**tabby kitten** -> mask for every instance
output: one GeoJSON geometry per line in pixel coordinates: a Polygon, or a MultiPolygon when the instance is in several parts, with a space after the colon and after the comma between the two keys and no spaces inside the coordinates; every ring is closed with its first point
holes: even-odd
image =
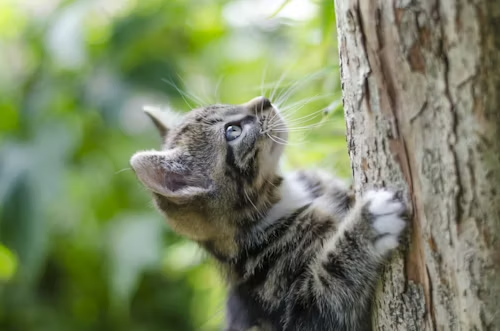
{"type": "Polygon", "coordinates": [[[130,163],[138,178],[152,193],[156,205],[174,231],[200,244],[220,263],[228,280],[229,292],[226,331],[262,330],[269,331],[284,331],[363,330],[369,327],[368,313],[372,294],[379,270],[388,252],[398,246],[398,237],[406,225],[400,217],[405,210],[403,203],[389,190],[368,191],[363,198],[355,202],[350,191],[338,180],[328,174],[314,171],[301,171],[281,176],[278,164],[287,136],[283,119],[267,98],[258,97],[242,105],[214,105],[192,110],[175,127],[167,127],[156,112],[148,112],[164,138],[161,151],[141,151],[132,156],[130,163]]]}

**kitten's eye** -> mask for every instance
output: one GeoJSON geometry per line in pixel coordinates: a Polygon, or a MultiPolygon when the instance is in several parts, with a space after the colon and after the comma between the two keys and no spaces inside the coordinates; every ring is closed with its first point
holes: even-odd
{"type": "Polygon", "coordinates": [[[241,127],[237,125],[231,125],[226,128],[225,137],[226,135],[226,140],[229,141],[235,140],[237,138],[241,135],[242,131],[241,127]]]}

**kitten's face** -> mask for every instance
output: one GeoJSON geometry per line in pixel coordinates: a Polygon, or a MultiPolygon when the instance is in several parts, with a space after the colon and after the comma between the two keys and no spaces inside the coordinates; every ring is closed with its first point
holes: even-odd
{"type": "Polygon", "coordinates": [[[230,215],[238,215],[238,210],[255,198],[255,194],[267,183],[275,180],[278,163],[287,137],[284,122],[277,111],[265,97],[258,97],[243,105],[215,105],[193,110],[185,116],[181,123],[172,128],[166,128],[157,117],[152,118],[164,137],[163,150],[138,152],[132,157],[130,162],[140,181],[154,194],[156,205],[167,217],[167,221],[175,231],[197,241],[214,241],[219,236],[231,236],[238,225],[226,217],[230,215]],[[271,133],[276,139],[271,139],[267,133],[271,133]]]}

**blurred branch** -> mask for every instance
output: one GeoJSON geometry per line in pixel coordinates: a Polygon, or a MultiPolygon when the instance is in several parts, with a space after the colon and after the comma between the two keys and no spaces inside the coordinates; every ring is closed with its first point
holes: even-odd
{"type": "Polygon", "coordinates": [[[277,9],[277,10],[268,17],[269,19],[272,18],[273,18],[281,12],[291,1],[292,0],[285,0],[277,9]]]}

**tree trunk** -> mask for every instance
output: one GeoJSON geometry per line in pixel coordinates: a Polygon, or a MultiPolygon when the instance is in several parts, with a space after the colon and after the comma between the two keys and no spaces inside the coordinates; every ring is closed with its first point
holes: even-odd
{"type": "Polygon", "coordinates": [[[410,231],[404,248],[399,251],[385,270],[374,303],[373,330],[500,330],[500,109],[500,0],[335,0],[347,136],[355,187],[358,194],[371,186],[388,186],[403,191],[411,208],[410,231]]]}

